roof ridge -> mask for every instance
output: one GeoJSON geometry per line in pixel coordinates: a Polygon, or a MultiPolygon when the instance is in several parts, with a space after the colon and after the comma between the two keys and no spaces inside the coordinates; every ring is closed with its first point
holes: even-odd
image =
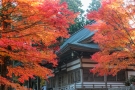
{"type": "Polygon", "coordinates": [[[84,29],[85,29],[87,28],[82,28],[78,30],[70,36],[70,38],[74,35],[80,31],[84,29]]]}

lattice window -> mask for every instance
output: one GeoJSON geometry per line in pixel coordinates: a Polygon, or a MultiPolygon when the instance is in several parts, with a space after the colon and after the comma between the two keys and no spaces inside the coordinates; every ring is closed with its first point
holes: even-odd
{"type": "Polygon", "coordinates": [[[116,81],[116,76],[108,75],[107,77],[107,81],[116,81]]]}
{"type": "Polygon", "coordinates": [[[121,70],[123,71],[119,71],[117,74],[117,75],[114,76],[110,75],[107,76],[107,81],[125,81],[126,79],[125,70],[121,70]]]}
{"type": "Polygon", "coordinates": [[[117,81],[125,81],[126,79],[125,71],[123,70],[117,73],[117,81]]]}
{"type": "Polygon", "coordinates": [[[97,74],[94,75],[91,71],[90,73],[90,68],[84,68],[83,71],[83,80],[87,82],[92,81],[104,81],[104,76],[100,76],[97,74]]]}
{"type": "Polygon", "coordinates": [[[90,72],[89,68],[84,68],[83,71],[83,80],[87,82],[88,81],[94,81],[94,77],[93,73],[90,72]]]}
{"type": "Polygon", "coordinates": [[[97,74],[95,74],[94,77],[94,81],[104,81],[104,76],[101,76],[97,74]]]}
{"type": "Polygon", "coordinates": [[[70,76],[71,73],[68,73],[68,84],[71,84],[71,77],[70,79],[71,74],[70,76]]]}

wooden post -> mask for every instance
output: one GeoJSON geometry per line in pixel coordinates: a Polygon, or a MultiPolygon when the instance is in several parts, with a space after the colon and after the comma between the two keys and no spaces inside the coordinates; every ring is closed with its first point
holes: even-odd
{"type": "Polygon", "coordinates": [[[112,88],[112,85],[110,83],[110,88],[112,88]]]}
{"type": "Polygon", "coordinates": [[[105,88],[109,88],[107,86],[107,75],[105,74],[104,76],[105,88]]]}
{"type": "Polygon", "coordinates": [[[30,89],[29,81],[29,79],[27,84],[28,86],[27,85],[28,89],[29,90],[30,90],[29,87],[30,89]]]}
{"type": "Polygon", "coordinates": [[[76,81],[74,85],[75,90],[76,90],[76,81]]]}
{"type": "Polygon", "coordinates": [[[37,77],[37,90],[40,90],[40,79],[41,78],[37,77]]]}
{"type": "Polygon", "coordinates": [[[93,87],[94,89],[94,85],[93,83],[93,87]]]}
{"type": "Polygon", "coordinates": [[[80,61],[80,72],[81,84],[82,89],[83,87],[83,74],[82,63],[82,59],[80,58],[79,57],[80,61]]]}

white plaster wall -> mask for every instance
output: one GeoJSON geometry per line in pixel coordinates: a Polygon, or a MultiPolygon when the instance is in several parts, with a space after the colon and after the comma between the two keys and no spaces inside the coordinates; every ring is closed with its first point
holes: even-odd
{"type": "Polygon", "coordinates": [[[96,64],[82,64],[82,67],[95,67],[96,64]]]}
{"type": "Polygon", "coordinates": [[[89,58],[90,59],[86,58],[82,58],[82,62],[96,62],[94,61],[89,58]]]}
{"type": "Polygon", "coordinates": [[[68,68],[67,67],[67,71],[70,71],[76,69],[80,67],[80,64],[78,64],[73,66],[72,66],[68,68]]]}
{"type": "Polygon", "coordinates": [[[134,75],[135,77],[135,71],[128,71],[128,78],[132,75],[134,75]]]}
{"type": "Polygon", "coordinates": [[[68,67],[80,62],[80,59],[78,59],[69,63],[67,63],[67,67],[68,67]]]}

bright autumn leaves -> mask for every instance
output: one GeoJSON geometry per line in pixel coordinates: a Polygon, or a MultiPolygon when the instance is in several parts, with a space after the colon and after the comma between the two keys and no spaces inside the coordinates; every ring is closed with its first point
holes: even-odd
{"type": "Polygon", "coordinates": [[[24,89],[23,87],[19,87],[18,88],[19,84],[13,83],[12,80],[13,76],[18,78],[17,82],[24,83],[25,80],[28,80],[29,77],[32,78],[35,76],[38,76],[44,79],[47,79],[47,77],[52,75],[52,71],[46,67],[40,66],[40,64],[43,60],[47,63],[52,63],[53,67],[57,65],[56,54],[55,56],[53,48],[49,46],[57,42],[56,38],[61,37],[67,38],[68,36],[67,27],[68,29],[69,25],[74,23],[74,19],[76,18],[77,14],[75,14],[69,10],[68,11],[68,7],[66,3],[61,3],[61,5],[59,0],[44,0],[46,1],[40,0],[2,0],[2,2],[0,10],[0,60],[2,73],[0,77],[0,84],[4,84],[6,86],[11,86],[15,88],[16,88],[16,90],[24,89]],[[16,65],[12,65],[13,62],[17,62],[14,64],[16,65]],[[16,63],[20,63],[19,67],[16,63]],[[7,69],[7,74],[6,71],[2,71],[7,69]]]}
{"type": "Polygon", "coordinates": [[[96,32],[93,38],[94,41],[99,45],[100,49],[100,51],[96,53],[92,56],[92,59],[96,61],[98,63],[94,69],[92,70],[94,73],[98,73],[101,75],[107,74],[111,74],[115,75],[119,70],[130,68],[135,69],[134,65],[135,63],[135,27],[134,29],[135,21],[135,17],[134,19],[135,14],[135,12],[134,14],[135,9],[134,5],[135,1],[131,0],[133,1],[131,2],[128,0],[128,2],[123,2],[126,0],[102,0],[102,7],[100,7],[98,11],[93,11],[88,13],[87,17],[89,18],[87,19],[93,19],[97,22],[92,25],[86,26],[92,30],[96,30],[96,32]]]}

